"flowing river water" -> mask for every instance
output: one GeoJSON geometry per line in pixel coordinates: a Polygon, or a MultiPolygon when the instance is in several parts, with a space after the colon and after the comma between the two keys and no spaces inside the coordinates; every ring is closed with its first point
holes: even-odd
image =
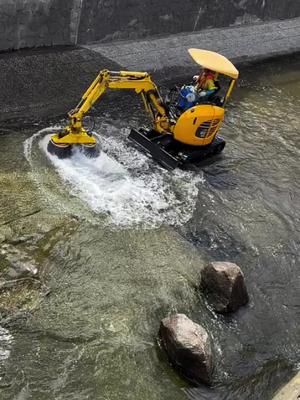
{"type": "Polygon", "coordinates": [[[76,153],[71,160],[60,160],[47,154],[46,146],[50,133],[62,123],[55,121],[46,127],[45,122],[21,128],[2,136],[0,157],[1,191],[0,233],[22,220],[20,232],[27,239],[16,245],[28,254],[40,267],[40,277],[49,290],[35,311],[0,330],[0,399],[35,400],[132,399],[159,400],[209,399],[216,400],[269,400],[276,389],[299,367],[299,348],[300,180],[300,73],[300,59],[294,58],[286,66],[285,59],[246,69],[230,103],[222,133],[228,143],[223,155],[192,170],[168,172],[130,145],[126,139],[129,125],[137,126],[144,121],[140,108],[130,100],[119,107],[96,117],[94,130],[102,144],[103,152],[97,160],[88,160],[76,153]],[[214,382],[212,387],[192,387],[178,376],[169,365],[157,342],[157,336],[160,320],[171,312],[182,312],[205,327],[211,336],[214,352],[214,382]],[[251,302],[235,314],[226,317],[215,315],[197,288],[202,267],[210,260],[226,260],[236,262],[244,271],[251,302]]]}

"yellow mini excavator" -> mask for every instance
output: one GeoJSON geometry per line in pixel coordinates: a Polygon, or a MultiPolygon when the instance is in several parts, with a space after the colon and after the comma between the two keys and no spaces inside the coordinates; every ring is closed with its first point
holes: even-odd
{"type": "Polygon", "coordinates": [[[222,55],[210,51],[195,49],[189,49],[189,53],[196,63],[202,67],[215,73],[215,80],[221,75],[230,78],[222,97],[216,95],[204,98],[199,96],[194,85],[179,87],[164,102],[157,87],[148,73],[140,72],[102,70],[88,89],[75,109],[69,112],[70,124],[60,132],[52,136],[48,146],[48,151],[60,158],[70,157],[74,146],[81,147],[86,155],[90,157],[97,157],[100,151],[97,141],[94,135],[83,127],[83,119],[95,103],[108,89],[118,89],[133,90],[142,97],[145,107],[152,119],[153,125],[151,129],[132,129],[129,138],[137,144],[165,167],[171,169],[199,161],[205,157],[218,154],[225,148],[225,140],[217,135],[224,119],[224,109],[232,91],[239,74],[234,65],[222,55]]]}

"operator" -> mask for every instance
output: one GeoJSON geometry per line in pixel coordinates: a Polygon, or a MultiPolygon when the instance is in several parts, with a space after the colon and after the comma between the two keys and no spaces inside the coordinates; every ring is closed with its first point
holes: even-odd
{"type": "Polygon", "coordinates": [[[213,94],[219,89],[216,85],[215,82],[215,73],[212,71],[208,69],[204,69],[201,75],[197,75],[193,77],[194,81],[196,81],[195,89],[197,90],[198,94],[198,96],[203,98],[204,99],[209,97],[213,94]]]}

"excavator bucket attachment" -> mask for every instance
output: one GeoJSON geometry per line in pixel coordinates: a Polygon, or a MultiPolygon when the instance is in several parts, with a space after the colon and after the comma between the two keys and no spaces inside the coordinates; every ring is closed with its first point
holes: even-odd
{"type": "Polygon", "coordinates": [[[168,169],[172,170],[176,168],[180,165],[180,161],[165,150],[161,145],[160,140],[163,136],[152,130],[148,131],[141,129],[139,131],[132,129],[128,138],[134,142],[146,152],[148,153],[163,166],[168,169]]]}
{"type": "Polygon", "coordinates": [[[74,134],[68,126],[65,130],[57,134],[52,135],[47,147],[49,153],[56,156],[61,159],[69,158],[72,156],[74,148],[78,148],[85,155],[89,158],[97,158],[100,153],[100,147],[96,139],[93,135],[87,133],[84,129],[79,133],[74,134]]]}

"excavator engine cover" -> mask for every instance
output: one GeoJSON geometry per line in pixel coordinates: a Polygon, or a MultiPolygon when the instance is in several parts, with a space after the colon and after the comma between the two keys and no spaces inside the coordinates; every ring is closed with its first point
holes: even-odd
{"type": "Polygon", "coordinates": [[[220,107],[210,104],[203,105],[198,105],[191,108],[182,113],[177,121],[173,131],[174,139],[184,144],[195,146],[205,146],[210,144],[218,131],[224,119],[224,109],[220,107]]]}

